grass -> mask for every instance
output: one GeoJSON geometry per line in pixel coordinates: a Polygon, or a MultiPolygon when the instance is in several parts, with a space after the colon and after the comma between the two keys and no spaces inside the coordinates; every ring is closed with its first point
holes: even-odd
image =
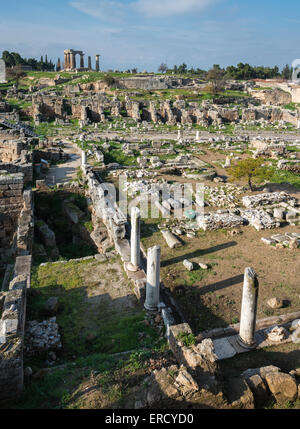
{"type": "Polygon", "coordinates": [[[276,170],[274,169],[272,176],[269,180],[272,183],[287,183],[294,186],[298,189],[300,189],[300,175],[292,172],[280,170],[276,170]]]}
{"type": "Polygon", "coordinates": [[[209,272],[211,270],[205,270],[200,268],[197,270],[195,270],[187,273],[188,280],[185,280],[184,282],[186,286],[194,286],[195,284],[199,284],[206,276],[209,272]]]}
{"type": "MultiPolygon", "coordinates": [[[[123,400],[128,388],[128,381],[137,374],[145,374],[147,367],[146,361],[150,356],[166,352],[166,341],[149,323],[145,323],[145,311],[138,307],[129,313],[125,307],[124,311],[112,311],[109,307],[107,300],[97,303],[87,301],[87,291],[92,291],[95,286],[92,282],[86,285],[86,274],[94,271],[97,265],[103,266],[104,273],[108,273],[106,263],[86,261],[50,264],[42,266],[33,266],[32,273],[31,293],[28,299],[28,305],[27,314],[28,320],[44,320],[43,308],[46,301],[50,296],[58,296],[61,308],[56,317],[62,338],[63,347],[62,351],[56,353],[59,359],[60,368],[54,368],[43,373],[42,379],[31,379],[30,383],[25,385],[25,389],[15,408],[28,409],[53,408],[87,408],[81,397],[85,394],[87,384],[92,385],[108,404],[119,403],[123,400]],[[114,355],[129,351],[128,355],[114,355]],[[116,383],[117,377],[122,381],[116,383]]],[[[47,357],[45,353],[31,357],[26,357],[25,366],[30,366],[34,373],[44,366],[44,361],[47,357]]],[[[112,266],[113,260],[109,260],[109,275],[111,282],[115,281],[114,275],[117,270],[112,266]]]]}
{"type": "MultiPolygon", "coordinates": [[[[67,363],[64,367],[54,369],[46,373],[41,380],[34,380],[29,384],[25,384],[25,388],[22,395],[15,408],[20,409],[62,409],[69,408],[73,409],[90,407],[89,398],[82,398],[90,386],[94,392],[98,393],[100,398],[105,398],[106,408],[117,403],[121,405],[123,400],[130,389],[130,386],[136,386],[138,380],[144,380],[147,370],[147,359],[158,354],[165,354],[167,350],[165,346],[156,346],[150,351],[136,351],[122,358],[108,354],[96,353],[81,357],[72,362],[67,363]]],[[[102,408],[98,402],[97,408],[102,408]]],[[[94,404],[91,408],[95,408],[94,404]]]]}
{"type": "Polygon", "coordinates": [[[6,100],[7,102],[11,107],[16,109],[19,110],[25,109],[32,106],[32,102],[28,102],[28,101],[21,100],[14,98],[10,98],[6,100]]]}
{"type": "Polygon", "coordinates": [[[286,109],[296,111],[299,106],[300,108],[300,104],[299,103],[291,102],[283,107],[286,109]]]}
{"type": "Polygon", "coordinates": [[[121,149],[114,149],[113,151],[107,152],[104,153],[104,163],[106,164],[113,163],[117,163],[121,165],[136,165],[136,157],[130,156],[125,155],[124,151],[121,149]]]}
{"type": "MultiPolygon", "coordinates": [[[[39,291],[28,299],[28,320],[43,319],[43,307],[48,298],[52,296],[58,296],[63,311],[57,315],[57,320],[62,332],[63,350],[63,358],[69,358],[74,355],[78,356],[96,352],[107,353],[117,353],[143,346],[150,346],[158,339],[155,330],[143,323],[145,313],[141,310],[136,310],[130,314],[117,314],[115,309],[111,309],[109,302],[109,297],[105,297],[95,304],[90,302],[87,298],[88,294],[93,288],[93,284],[86,284],[85,278],[88,272],[94,269],[98,263],[93,260],[77,261],[72,261],[62,264],[58,263],[32,267],[32,289],[39,291]]],[[[114,280],[115,272],[105,270],[113,282],[114,280]]]]}

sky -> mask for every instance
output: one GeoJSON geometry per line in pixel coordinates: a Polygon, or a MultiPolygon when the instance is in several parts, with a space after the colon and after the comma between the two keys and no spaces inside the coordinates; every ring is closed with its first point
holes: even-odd
{"type": "Polygon", "coordinates": [[[63,60],[63,49],[82,50],[85,54],[86,65],[88,55],[92,56],[92,64],[95,64],[95,54],[100,54],[100,70],[116,69],[121,70],[136,68],[140,71],[156,71],[161,63],[165,63],[170,67],[184,63],[189,67],[208,69],[215,63],[225,67],[241,62],[256,65],[272,66],[278,65],[280,69],[286,64],[292,64],[294,59],[300,58],[300,0],[113,0],[0,0],[0,58],[4,50],[18,52],[25,58],[33,57],[38,59],[46,54],[56,63],[58,56],[63,60]]]}

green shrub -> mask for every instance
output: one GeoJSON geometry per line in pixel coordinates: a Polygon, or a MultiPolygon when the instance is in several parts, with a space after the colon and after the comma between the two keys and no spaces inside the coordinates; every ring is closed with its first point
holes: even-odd
{"type": "Polygon", "coordinates": [[[194,345],[196,342],[195,336],[191,333],[186,332],[182,332],[178,334],[177,339],[181,341],[182,342],[184,346],[189,347],[192,345],[194,345]]]}

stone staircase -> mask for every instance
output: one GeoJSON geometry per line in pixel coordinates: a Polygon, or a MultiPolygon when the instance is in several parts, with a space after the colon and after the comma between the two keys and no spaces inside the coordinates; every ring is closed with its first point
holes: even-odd
{"type": "Polygon", "coordinates": [[[17,130],[23,130],[24,134],[33,137],[37,137],[39,136],[35,133],[28,127],[20,122],[16,123],[14,123],[10,122],[5,119],[0,119],[0,125],[5,126],[5,127],[17,130]]]}

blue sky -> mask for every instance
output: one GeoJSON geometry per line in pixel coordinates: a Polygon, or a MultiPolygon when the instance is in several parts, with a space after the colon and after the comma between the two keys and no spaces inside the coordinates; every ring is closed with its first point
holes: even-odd
{"type": "Polygon", "coordinates": [[[0,55],[3,50],[19,52],[22,56],[39,58],[46,54],[55,62],[59,56],[63,60],[63,50],[70,48],[81,50],[94,59],[95,54],[100,54],[101,70],[136,68],[140,71],[156,71],[161,62],[165,62],[170,66],[185,62],[189,67],[210,68],[214,63],[222,66],[235,65],[239,62],[247,62],[253,65],[279,66],[281,68],[300,56],[300,0],[238,0],[38,0],[0,0],[0,55]]]}

